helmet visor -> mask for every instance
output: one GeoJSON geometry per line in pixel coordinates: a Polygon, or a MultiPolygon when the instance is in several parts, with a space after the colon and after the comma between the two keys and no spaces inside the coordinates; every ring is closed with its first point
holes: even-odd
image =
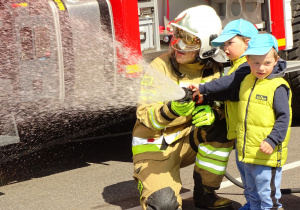
{"type": "Polygon", "coordinates": [[[196,36],[181,29],[177,27],[174,27],[173,32],[173,38],[171,42],[171,44],[172,48],[176,50],[191,51],[199,50],[201,46],[201,42],[199,38],[196,36]]]}

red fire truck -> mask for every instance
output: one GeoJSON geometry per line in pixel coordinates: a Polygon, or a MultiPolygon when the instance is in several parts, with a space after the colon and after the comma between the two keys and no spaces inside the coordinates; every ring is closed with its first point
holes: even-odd
{"type": "Polygon", "coordinates": [[[299,116],[300,86],[300,65],[294,60],[299,60],[300,1],[276,0],[265,1],[245,0],[213,0],[209,1],[201,0],[170,0],[142,0],[134,1],[108,0],[0,0],[0,90],[1,103],[0,132],[0,161],[6,161],[12,152],[21,155],[56,144],[60,144],[73,141],[81,141],[119,135],[130,134],[135,118],[135,109],[139,87],[139,78],[142,71],[140,67],[143,60],[150,60],[168,49],[168,43],[171,33],[167,24],[185,9],[202,4],[210,5],[216,10],[222,20],[223,27],[233,19],[243,18],[255,24],[259,30],[271,33],[277,38],[281,50],[280,56],[288,61],[289,73],[285,76],[291,85],[293,93],[293,110],[295,118],[299,116]]]}
{"type": "Polygon", "coordinates": [[[111,0],[113,15],[115,26],[122,26],[115,28],[117,34],[122,34],[116,38],[120,41],[125,40],[130,40],[130,44],[125,42],[125,45],[130,46],[138,52],[142,51],[143,58],[147,58],[155,52],[162,50],[165,42],[169,42],[170,32],[168,26],[168,22],[172,20],[183,10],[193,6],[204,4],[212,6],[221,18],[223,27],[230,21],[241,18],[249,21],[256,25],[260,32],[266,32],[270,33],[276,37],[279,45],[280,57],[288,61],[288,72],[285,77],[289,82],[292,88],[293,94],[293,120],[300,119],[300,64],[298,60],[300,59],[300,18],[300,0],[269,0],[263,1],[257,0],[237,0],[185,1],[175,0],[171,2],[168,0],[163,1],[153,0],[138,0],[137,4],[133,0],[131,3],[118,0],[111,0]],[[132,16],[138,9],[138,19],[132,16]],[[136,37],[139,32],[140,39],[136,37]],[[137,26],[141,30],[137,31],[137,26]]]}

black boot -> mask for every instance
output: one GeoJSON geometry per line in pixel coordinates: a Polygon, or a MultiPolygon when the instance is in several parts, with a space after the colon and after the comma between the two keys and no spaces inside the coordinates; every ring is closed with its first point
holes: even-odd
{"type": "Polygon", "coordinates": [[[220,197],[214,192],[216,191],[205,189],[204,187],[200,186],[196,186],[195,185],[193,194],[195,206],[198,208],[202,208],[212,210],[233,210],[232,203],[232,201],[231,200],[226,198],[220,197]]]}

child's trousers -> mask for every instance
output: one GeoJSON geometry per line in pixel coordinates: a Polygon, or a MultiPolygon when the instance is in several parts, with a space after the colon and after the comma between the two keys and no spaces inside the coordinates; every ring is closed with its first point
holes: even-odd
{"type": "Polygon", "coordinates": [[[282,168],[280,167],[276,168],[267,166],[251,164],[243,163],[237,159],[236,162],[241,175],[241,180],[242,178],[244,189],[244,194],[247,200],[250,204],[250,210],[273,209],[277,209],[282,207],[282,204],[278,202],[281,196],[280,185],[281,187],[282,168]]]}

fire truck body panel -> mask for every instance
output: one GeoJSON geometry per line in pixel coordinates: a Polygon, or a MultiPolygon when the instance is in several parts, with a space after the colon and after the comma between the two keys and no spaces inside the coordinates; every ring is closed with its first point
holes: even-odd
{"type": "MultiPolygon", "coordinates": [[[[251,22],[260,30],[272,33],[278,40],[280,50],[287,50],[292,48],[293,41],[292,37],[291,12],[291,7],[290,0],[273,0],[269,1],[243,0],[223,0],[201,1],[185,1],[173,0],[172,4],[168,4],[168,1],[163,1],[157,2],[157,11],[155,11],[156,7],[154,6],[154,13],[158,13],[159,25],[166,27],[166,25],[164,17],[169,16],[169,21],[173,20],[181,11],[190,7],[200,5],[210,5],[216,10],[222,21],[223,28],[228,22],[237,19],[242,18],[251,22]]],[[[141,9],[143,4],[149,4],[149,2],[153,2],[155,6],[155,0],[144,1],[143,0],[139,1],[139,9],[141,9]]]]}
{"type": "Polygon", "coordinates": [[[34,2],[26,1],[17,4],[13,1],[1,3],[0,29],[1,67],[0,79],[1,97],[0,139],[1,161],[5,161],[10,155],[10,151],[17,151],[20,155],[55,144],[59,144],[71,141],[78,141],[97,138],[104,138],[114,132],[121,134],[130,130],[135,118],[133,102],[117,104],[116,94],[120,94],[119,98],[124,101],[124,96],[132,97],[135,102],[133,90],[119,82],[128,79],[117,70],[117,51],[111,6],[109,1],[101,0],[69,1],[49,0],[39,0],[34,2]]]}

